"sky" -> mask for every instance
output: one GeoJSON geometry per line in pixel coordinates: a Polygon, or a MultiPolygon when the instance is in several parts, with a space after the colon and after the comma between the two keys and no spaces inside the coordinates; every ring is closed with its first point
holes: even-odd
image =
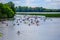
{"type": "Polygon", "coordinates": [[[60,9],[60,0],[0,0],[0,2],[5,3],[10,2],[8,1],[12,1],[15,5],[16,6],[22,6],[35,7],[42,7],[50,9],[60,9]]]}

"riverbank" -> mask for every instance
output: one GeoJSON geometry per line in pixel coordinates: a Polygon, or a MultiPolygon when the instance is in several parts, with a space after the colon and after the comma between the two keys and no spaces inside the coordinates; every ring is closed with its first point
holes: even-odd
{"type": "Polygon", "coordinates": [[[60,14],[28,14],[31,15],[40,15],[48,17],[60,17],[60,14]]]}
{"type": "Polygon", "coordinates": [[[1,17],[0,21],[12,20],[14,20],[14,18],[6,18],[2,19],[1,17]]]}
{"type": "Polygon", "coordinates": [[[16,14],[21,15],[40,15],[48,17],[60,17],[60,12],[16,12],[16,14]]]}

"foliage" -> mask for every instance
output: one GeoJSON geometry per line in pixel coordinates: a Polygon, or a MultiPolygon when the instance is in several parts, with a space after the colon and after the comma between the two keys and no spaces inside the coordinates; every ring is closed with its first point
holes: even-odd
{"type": "Polygon", "coordinates": [[[5,4],[8,5],[15,13],[15,6],[13,2],[9,2],[5,4]]]}
{"type": "Polygon", "coordinates": [[[9,3],[5,4],[0,3],[0,18],[10,18],[14,17],[15,13],[15,8],[13,6],[11,9],[11,5],[14,3],[12,3],[10,6],[9,3]]]}

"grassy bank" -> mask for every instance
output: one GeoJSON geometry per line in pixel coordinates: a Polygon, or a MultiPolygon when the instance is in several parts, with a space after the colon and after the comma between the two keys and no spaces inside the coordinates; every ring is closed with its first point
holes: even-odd
{"type": "Polygon", "coordinates": [[[60,17],[60,14],[28,14],[31,15],[40,15],[48,17],[60,17]]]}
{"type": "Polygon", "coordinates": [[[40,15],[48,17],[60,17],[60,12],[20,12],[16,14],[21,15],[40,15]]]}

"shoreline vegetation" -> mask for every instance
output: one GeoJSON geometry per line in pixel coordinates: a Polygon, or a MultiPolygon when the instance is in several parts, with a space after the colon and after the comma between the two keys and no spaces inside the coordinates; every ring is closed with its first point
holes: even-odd
{"type": "Polygon", "coordinates": [[[16,12],[16,14],[21,15],[39,15],[49,17],[60,17],[60,12],[16,12]]]}

